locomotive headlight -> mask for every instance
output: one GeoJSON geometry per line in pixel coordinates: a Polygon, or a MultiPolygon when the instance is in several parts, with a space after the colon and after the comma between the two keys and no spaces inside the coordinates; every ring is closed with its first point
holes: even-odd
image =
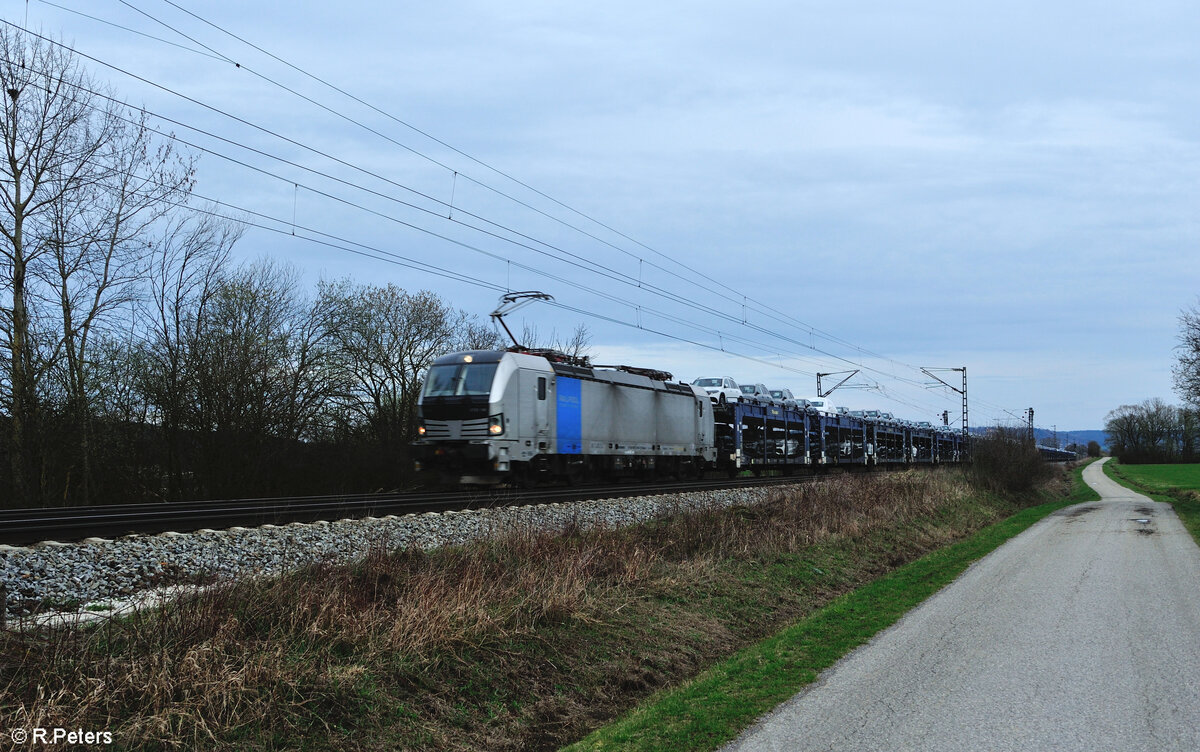
{"type": "Polygon", "coordinates": [[[488,430],[489,434],[495,436],[503,434],[504,430],[504,425],[503,414],[489,416],[489,423],[488,430]]]}
{"type": "Polygon", "coordinates": [[[423,424],[419,424],[417,428],[417,432],[419,436],[424,436],[426,432],[426,428],[423,424]]]}

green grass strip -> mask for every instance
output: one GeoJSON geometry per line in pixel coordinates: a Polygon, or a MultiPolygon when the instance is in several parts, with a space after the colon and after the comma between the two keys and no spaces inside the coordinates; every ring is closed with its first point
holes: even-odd
{"type": "Polygon", "coordinates": [[[1187,498],[1176,498],[1171,502],[1177,515],[1198,545],[1200,545],[1200,499],[1194,496],[1187,498]]]}
{"type": "Polygon", "coordinates": [[[1082,477],[1084,469],[1096,459],[1089,459],[1084,462],[1072,470],[1072,488],[1067,500],[1077,503],[1095,501],[1099,501],[1101,498],[1100,494],[1084,482],[1082,477]]]}
{"type": "Polygon", "coordinates": [[[746,649],[682,687],[662,693],[628,715],[566,749],[571,750],[712,750],[731,740],[755,720],[811,683],[823,671],[959,576],[970,565],[1045,516],[1084,499],[1074,499],[1075,493],[1067,500],[1032,507],[984,529],[971,538],[932,553],[832,602],[829,606],[771,638],[746,649]]]}

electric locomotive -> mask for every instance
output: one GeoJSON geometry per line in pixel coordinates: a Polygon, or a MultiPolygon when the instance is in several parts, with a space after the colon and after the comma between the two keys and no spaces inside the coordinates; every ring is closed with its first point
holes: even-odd
{"type": "Polygon", "coordinates": [[[437,358],[429,371],[418,403],[419,428],[415,451],[419,469],[436,473],[445,482],[479,485],[559,479],[572,482],[595,476],[698,475],[716,462],[713,410],[705,390],[673,381],[670,373],[624,366],[596,366],[554,351],[519,348],[460,352],[437,358]]]}

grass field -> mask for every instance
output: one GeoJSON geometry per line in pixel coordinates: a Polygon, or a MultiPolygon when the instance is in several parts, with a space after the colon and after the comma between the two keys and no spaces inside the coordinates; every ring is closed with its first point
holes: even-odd
{"type": "Polygon", "coordinates": [[[1161,493],[1169,493],[1173,490],[1193,490],[1200,491],[1200,464],[1169,464],[1123,465],[1111,461],[1107,464],[1121,478],[1126,479],[1145,489],[1161,493]]]}

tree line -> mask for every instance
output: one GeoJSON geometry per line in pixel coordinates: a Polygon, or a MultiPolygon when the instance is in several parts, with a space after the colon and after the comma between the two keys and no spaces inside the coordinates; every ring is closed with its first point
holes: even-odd
{"type": "Polygon", "coordinates": [[[1194,462],[1200,461],[1200,410],[1194,407],[1171,405],[1155,397],[1134,405],[1123,405],[1110,412],[1106,419],[1105,429],[1108,434],[1111,453],[1127,464],[1194,462]]]}
{"type": "MultiPolygon", "coordinates": [[[[75,345],[76,358],[70,359],[59,308],[36,308],[29,318],[30,343],[24,357],[35,366],[25,384],[21,431],[7,432],[5,482],[14,505],[67,504],[348,492],[393,488],[405,482],[422,374],[436,356],[459,349],[497,347],[496,332],[429,291],[409,292],[391,284],[356,284],[349,280],[323,281],[313,290],[302,289],[294,269],[265,260],[237,264],[229,256],[241,230],[235,222],[205,214],[183,213],[148,245],[138,283],[125,289],[126,302],[95,319],[85,346],[75,345]]],[[[16,406],[10,397],[5,403],[11,417],[16,406]]]]}
{"type": "Polygon", "coordinates": [[[145,114],[127,106],[88,75],[66,48],[7,29],[0,32],[0,85],[4,110],[0,125],[0,412],[0,491],[7,507],[392,489],[404,481],[421,375],[436,356],[456,349],[495,347],[499,342],[494,330],[430,292],[334,279],[303,290],[294,269],[268,261],[235,264],[231,254],[244,226],[192,201],[197,162],[149,127],[145,114]]]}

